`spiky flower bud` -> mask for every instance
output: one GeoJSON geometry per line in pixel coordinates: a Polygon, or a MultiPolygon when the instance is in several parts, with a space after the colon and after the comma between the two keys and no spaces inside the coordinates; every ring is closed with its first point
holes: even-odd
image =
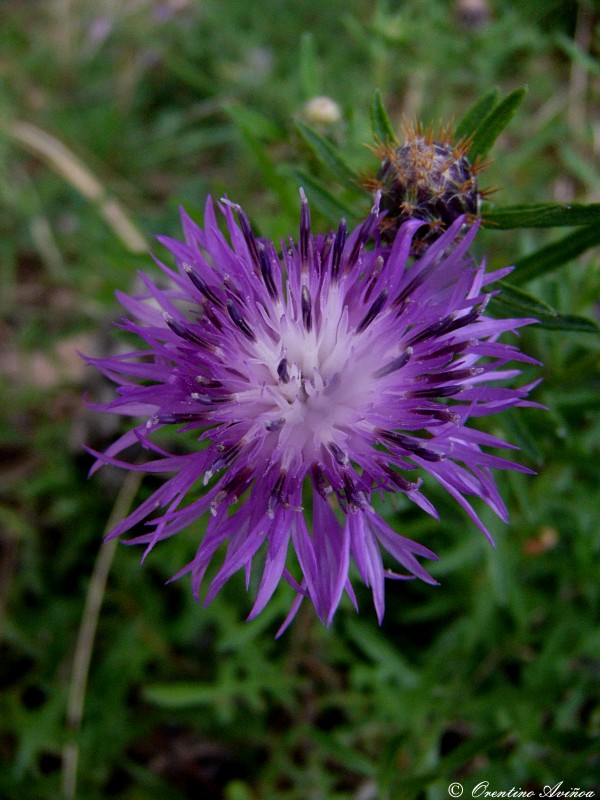
{"type": "Polygon", "coordinates": [[[422,252],[460,216],[466,215],[468,221],[473,221],[478,215],[481,195],[477,182],[477,174],[480,168],[477,164],[471,164],[467,156],[468,142],[464,140],[453,142],[451,133],[447,128],[435,136],[431,130],[425,132],[418,126],[407,127],[405,143],[400,146],[395,142],[379,146],[375,151],[382,163],[376,178],[367,178],[362,184],[371,191],[381,191],[381,210],[388,212],[381,225],[383,237],[392,242],[401,224],[412,218],[426,222],[417,233],[414,240],[414,252],[422,252]]]}

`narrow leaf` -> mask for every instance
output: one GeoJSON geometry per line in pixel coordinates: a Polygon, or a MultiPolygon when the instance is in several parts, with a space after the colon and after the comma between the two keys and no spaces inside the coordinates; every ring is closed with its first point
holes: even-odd
{"type": "Polygon", "coordinates": [[[501,317],[510,316],[520,316],[533,317],[538,320],[541,327],[546,329],[590,333],[595,334],[600,333],[600,328],[593,320],[580,316],[559,314],[556,310],[546,303],[515,286],[502,281],[498,284],[502,287],[502,292],[491,299],[490,308],[501,317]]]}
{"type": "Polygon", "coordinates": [[[335,733],[321,731],[315,726],[309,733],[310,738],[318,747],[320,753],[354,773],[373,778],[377,772],[376,766],[366,757],[361,753],[346,744],[342,741],[340,736],[336,736],[335,733]]]}
{"type": "Polygon", "coordinates": [[[341,183],[355,186],[356,174],[352,169],[340,156],[331,142],[312,128],[301,121],[297,121],[296,126],[302,137],[318,160],[326,166],[331,172],[341,183]]]}
{"type": "Polygon", "coordinates": [[[159,706],[171,709],[180,709],[203,705],[212,705],[224,692],[223,687],[206,683],[180,682],[167,684],[155,684],[146,686],[143,691],[145,699],[159,706]]]}
{"type": "Polygon", "coordinates": [[[325,186],[315,178],[302,170],[295,170],[291,170],[298,183],[306,192],[308,200],[333,224],[337,225],[341,218],[345,218],[349,222],[356,219],[356,215],[352,209],[333,196],[325,186]]]}
{"type": "Polygon", "coordinates": [[[248,124],[248,120],[245,110],[231,106],[226,109],[236,127],[240,132],[254,158],[261,173],[264,185],[276,194],[285,210],[294,216],[297,212],[297,195],[286,182],[281,179],[279,168],[272,159],[265,145],[252,130],[252,126],[248,124]]]}
{"type": "Polygon", "coordinates": [[[455,132],[457,138],[467,138],[475,132],[483,120],[496,105],[500,94],[498,88],[493,88],[484,93],[468,110],[457,126],[455,132]]]}
{"type": "Polygon", "coordinates": [[[302,34],[300,45],[299,64],[300,79],[302,91],[304,96],[307,100],[322,94],[322,86],[319,65],[313,35],[309,31],[302,34]]]}
{"type": "Polygon", "coordinates": [[[588,318],[576,315],[570,315],[556,314],[556,316],[544,319],[540,319],[540,324],[542,328],[553,330],[560,330],[572,332],[588,333],[596,335],[600,334],[600,327],[596,322],[588,318]]]}
{"type": "Polygon", "coordinates": [[[575,41],[563,34],[559,34],[555,37],[555,41],[558,47],[576,63],[582,67],[593,76],[600,76],[600,63],[579,46],[575,41]]]}
{"type": "Polygon", "coordinates": [[[520,284],[525,283],[539,276],[548,274],[572,260],[590,248],[600,244],[600,224],[595,224],[577,230],[557,241],[543,247],[516,261],[516,268],[511,279],[520,284]]]}
{"type": "Polygon", "coordinates": [[[587,205],[579,204],[571,204],[539,203],[541,204],[507,206],[484,212],[483,219],[486,226],[502,229],[525,228],[538,228],[600,224],[600,202],[587,205]]]}
{"type": "Polygon", "coordinates": [[[515,409],[508,409],[502,416],[502,423],[504,428],[509,435],[509,439],[520,447],[529,456],[537,468],[541,467],[544,462],[544,456],[537,444],[537,438],[527,425],[523,413],[515,413],[515,409]]]}
{"type": "Polygon", "coordinates": [[[556,316],[555,310],[548,304],[516,286],[501,280],[498,285],[501,287],[501,292],[493,297],[491,305],[495,307],[505,307],[512,314],[516,312],[521,316],[534,317],[538,319],[542,316],[556,316]]]}
{"type": "Polygon", "coordinates": [[[286,135],[284,128],[276,123],[270,118],[254,110],[237,105],[227,105],[225,110],[238,129],[249,133],[258,138],[273,141],[280,141],[284,139],[286,135]]]}
{"type": "Polygon", "coordinates": [[[526,96],[527,91],[526,87],[520,87],[509,94],[494,108],[487,114],[475,132],[469,154],[471,161],[477,157],[483,158],[488,154],[497,138],[509,123],[526,96]]]}
{"type": "Polygon", "coordinates": [[[384,143],[393,142],[396,140],[396,136],[383,102],[380,90],[376,89],[373,95],[371,107],[371,120],[373,135],[374,137],[384,143]]]}
{"type": "Polygon", "coordinates": [[[350,639],[361,649],[366,656],[378,665],[386,677],[390,677],[401,686],[408,688],[416,687],[418,680],[418,673],[410,666],[399,652],[383,637],[379,631],[366,624],[350,618],[346,624],[346,630],[350,639]]]}

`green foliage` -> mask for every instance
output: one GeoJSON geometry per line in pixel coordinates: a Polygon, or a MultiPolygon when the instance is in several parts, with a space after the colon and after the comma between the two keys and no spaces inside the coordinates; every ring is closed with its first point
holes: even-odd
{"type": "MultiPolygon", "coordinates": [[[[3,3],[0,31],[0,302],[2,423],[0,433],[0,796],[9,800],[61,799],[64,745],[78,745],[78,798],[256,800],[446,799],[450,781],[462,781],[465,798],[484,779],[492,790],[562,784],[600,792],[599,559],[600,411],[597,301],[600,296],[598,170],[592,135],[599,97],[572,75],[597,76],[598,58],[573,32],[600,22],[595,6],[563,0],[495,3],[493,17],[475,30],[457,18],[457,4],[434,0],[374,4],[351,0],[315,3],[180,2],[99,3],[83,0],[69,3],[3,3]],[[344,215],[351,223],[363,217],[373,202],[356,177],[377,172],[379,164],[365,145],[402,139],[402,118],[445,123],[458,118],[457,136],[472,137],[470,155],[492,156],[480,179],[499,189],[485,205],[478,245],[494,267],[517,267],[489,305],[493,314],[535,316],[542,323],[525,330],[520,346],[544,367],[525,366],[523,382],[544,377],[533,398],[549,409],[518,409],[500,416],[489,430],[518,444],[537,476],[500,474],[497,478],[511,518],[508,526],[484,514],[497,545],[491,549],[443,490],[426,487],[442,518],[438,523],[401,498],[381,505],[393,526],[441,555],[431,571],[441,586],[389,581],[385,622],[378,628],[367,588],[358,589],[360,617],[346,600],[328,630],[305,607],[283,638],[273,639],[292,599],[285,585],[257,620],[244,621],[252,603],[238,575],[207,608],[193,602],[187,580],[164,584],[195,553],[202,524],[163,543],[139,566],[140,553],[119,546],[111,568],[94,645],[81,727],[73,732],[65,722],[78,629],[105,524],[121,488],[123,475],[107,468],[89,481],[82,441],[101,450],[119,433],[119,424],[84,409],[81,392],[103,400],[107,386],[81,367],[77,351],[104,355],[118,339],[114,290],[135,291],[137,269],[153,270],[151,260],[135,246],[158,231],[179,236],[178,204],[199,219],[206,194],[242,202],[258,232],[274,238],[298,231],[298,186],[305,187],[315,224],[328,231],[344,215]],[[306,102],[326,94],[340,107],[339,121],[309,118],[306,102]],[[35,126],[45,146],[28,145],[17,122],[35,126]]],[[[157,480],[149,475],[139,494],[146,497],[157,480]]]]}
{"type": "Polygon", "coordinates": [[[482,159],[488,155],[496,140],[512,119],[528,93],[526,87],[522,87],[513,91],[489,111],[478,125],[473,132],[471,144],[469,150],[469,156],[472,161],[478,158],[482,159]]]}
{"type": "Polygon", "coordinates": [[[487,116],[497,104],[500,93],[498,88],[494,87],[483,94],[468,110],[457,126],[455,131],[457,138],[468,138],[474,135],[474,134],[487,116]]]}
{"type": "Polygon", "coordinates": [[[374,92],[371,107],[371,122],[373,137],[375,140],[383,143],[394,142],[396,137],[387,112],[383,103],[381,93],[378,89],[374,92]]]}
{"type": "Polygon", "coordinates": [[[600,203],[562,205],[564,204],[541,203],[495,208],[485,214],[485,223],[501,229],[536,227],[537,228],[590,225],[600,225],[600,203]]]}

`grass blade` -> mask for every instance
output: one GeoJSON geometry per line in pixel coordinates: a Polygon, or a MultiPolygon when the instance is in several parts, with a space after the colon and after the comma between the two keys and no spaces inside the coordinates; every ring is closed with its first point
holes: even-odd
{"type": "Polygon", "coordinates": [[[302,170],[291,170],[299,185],[303,187],[306,192],[308,199],[321,213],[326,218],[333,224],[337,225],[342,217],[349,222],[356,219],[356,215],[351,208],[332,195],[329,191],[322,183],[312,176],[302,170]]]}
{"type": "Polygon", "coordinates": [[[485,118],[497,104],[500,92],[498,88],[493,88],[484,93],[468,110],[457,126],[455,132],[457,138],[467,138],[474,134],[477,129],[485,118]]]}
{"type": "Polygon", "coordinates": [[[373,137],[384,143],[396,141],[396,136],[383,102],[380,90],[376,89],[373,95],[371,107],[371,120],[373,137]]]}
{"type": "Polygon", "coordinates": [[[305,99],[316,97],[322,94],[322,84],[318,60],[315,46],[313,34],[309,32],[304,32],[301,38],[300,45],[299,64],[300,82],[305,99]]]}
{"type": "Polygon", "coordinates": [[[469,153],[469,158],[473,161],[476,157],[484,158],[490,151],[496,140],[511,120],[526,96],[527,87],[520,87],[509,94],[494,108],[487,114],[474,133],[472,144],[469,153]]]}
{"type": "Polygon", "coordinates": [[[533,279],[550,273],[572,260],[590,248],[600,244],[600,225],[596,224],[575,231],[555,242],[551,243],[516,261],[516,268],[511,279],[520,284],[525,283],[533,279]]]}
{"type": "Polygon", "coordinates": [[[587,205],[579,204],[567,204],[541,203],[530,205],[515,205],[484,212],[484,224],[501,229],[528,228],[541,228],[567,226],[580,226],[596,224],[600,224],[600,202],[587,205]]]}
{"type": "Polygon", "coordinates": [[[327,167],[330,171],[342,184],[347,185],[355,186],[356,174],[352,169],[339,155],[334,145],[328,140],[312,128],[301,121],[297,121],[296,126],[302,137],[318,160],[327,167]]]}
{"type": "Polygon", "coordinates": [[[581,316],[560,314],[548,304],[519,288],[501,281],[502,292],[494,297],[489,306],[502,317],[509,315],[535,317],[542,328],[575,332],[598,334],[600,330],[599,326],[592,320],[581,316]]]}

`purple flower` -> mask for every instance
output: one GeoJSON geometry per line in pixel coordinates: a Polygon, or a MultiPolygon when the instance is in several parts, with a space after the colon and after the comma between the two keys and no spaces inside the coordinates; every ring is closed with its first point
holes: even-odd
{"type": "Polygon", "coordinates": [[[418,578],[435,584],[417,558],[437,558],[429,549],[398,534],[372,507],[373,493],[400,492],[437,519],[437,512],[420,490],[420,474],[427,472],[453,496],[487,537],[491,538],[466,497],[477,496],[505,521],[508,516],[490,469],[530,470],[483,449],[512,446],[467,424],[470,420],[516,406],[535,405],[525,399],[533,384],[516,389],[495,385],[519,374],[508,362],[538,363],[512,345],[497,341],[500,335],[534,321],[526,319],[491,319],[483,313],[491,295],[485,287],[510,272],[510,267],[490,274],[467,253],[477,228],[466,231],[461,217],[416,260],[409,259],[412,237],[422,223],[413,220],[403,225],[390,249],[377,244],[378,206],[350,236],[343,220],[335,234],[312,235],[308,205],[303,193],[299,242],[282,243],[282,255],[271,241],[255,237],[241,208],[226,201],[220,206],[228,228],[230,244],[218,227],[212,202],[206,204],[204,230],[182,212],[185,243],[159,236],[177,260],[178,272],[158,262],[172,286],[164,290],[142,274],[147,291],[142,297],[118,297],[135,322],[125,319],[121,327],[145,340],[145,348],[109,358],[87,360],[118,384],[118,398],[98,409],[142,419],[98,457],[94,470],[105,463],[150,473],[173,473],[169,479],[110,533],[116,538],[158,512],[130,542],[146,544],[146,552],[207,514],[206,532],[193,559],[175,578],[190,572],[196,597],[212,556],[227,542],[225,557],[207,592],[208,603],[236,571],[244,567],[248,584],[255,559],[262,571],[251,619],[262,610],[282,578],[298,593],[284,626],[291,620],[304,596],[311,600],[321,621],[330,624],[344,590],[357,605],[349,576],[350,561],[372,593],[379,621],[384,613],[384,578],[418,578]],[[192,451],[171,455],[153,441],[153,434],[165,425],[191,432],[192,451]],[[155,457],[145,464],[131,464],[116,457],[138,443],[155,457]],[[406,571],[399,575],[384,567],[384,550],[406,571]],[[295,552],[299,571],[287,567],[290,545],[295,552]]]}

